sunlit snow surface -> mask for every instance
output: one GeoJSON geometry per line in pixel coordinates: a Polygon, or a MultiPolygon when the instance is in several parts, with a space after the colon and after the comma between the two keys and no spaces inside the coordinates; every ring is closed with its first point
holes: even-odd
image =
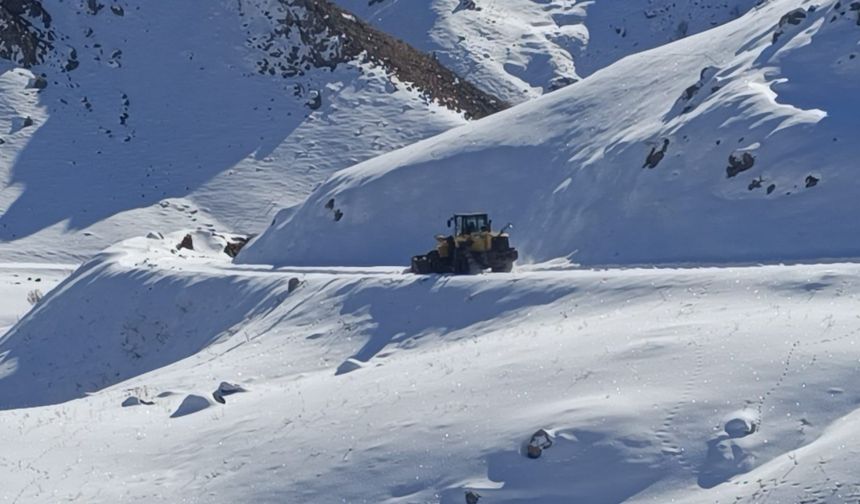
{"type": "Polygon", "coordinates": [[[573,270],[553,266],[469,277],[418,277],[396,268],[293,268],[235,267],[212,252],[170,252],[180,235],[162,239],[136,239],[106,251],[57,288],[0,341],[1,366],[15,369],[0,380],[3,499],[22,502],[77,500],[85,502],[312,502],[461,503],[466,489],[475,489],[488,502],[722,502],[771,500],[775,502],[850,502],[860,489],[854,468],[858,450],[858,362],[860,266],[845,264],[732,268],[573,270]],[[555,442],[538,460],[526,459],[522,446],[539,427],[549,430],[555,442]],[[217,404],[211,395],[223,380],[248,389],[217,404]],[[155,404],[121,407],[130,395],[155,404]],[[755,432],[743,437],[745,422],[755,425],[755,432]],[[292,277],[300,283],[289,293],[292,277]]]}

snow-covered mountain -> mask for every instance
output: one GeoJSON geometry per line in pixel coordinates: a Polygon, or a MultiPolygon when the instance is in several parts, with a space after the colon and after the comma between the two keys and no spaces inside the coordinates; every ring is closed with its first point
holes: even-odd
{"type": "Polygon", "coordinates": [[[410,256],[430,248],[445,219],[454,211],[487,210],[498,224],[515,223],[514,241],[524,257],[536,262],[562,257],[585,264],[770,261],[846,257],[860,255],[860,223],[847,217],[858,212],[858,179],[852,171],[860,150],[854,139],[860,131],[860,104],[855,91],[860,75],[858,10],[843,2],[814,3],[787,0],[771,2],[736,21],[695,36],[626,58],[574,85],[483,120],[368,161],[335,175],[314,193],[290,219],[275,224],[240,255],[241,262],[350,265],[407,264],[410,256]],[[343,217],[335,222],[327,205],[333,200],[343,217]]]}
{"type": "Polygon", "coordinates": [[[493,94],[513,103],[522,102],[586,77],[624,57],[709,29],[741,16],[759,2],[751,0],[707,1],[642,0],[605,0],[585,1],[563,0],[433,0],[424,1],[402,0],[335,0],[340,4],[388,32],[434,54],[447,65],[493,94]]]}
{"type": "Polygon", "coordinates": [[[860,498],[858,360],[860,265],[832,261],[858,255],[856,179],[860,61],[860,2],[772,0],[759,6],[714,2],[505,0],[336,2],[356,16],[319,0],[193,0],[169,2],[0,0],[0,99],[0,421],[0,502],[379,503],[387,504],[856,503],[860,498]],[[489,210],[498,228],[510,220],[521,259],[512,273],[460,276],[407,274],[408,256],[429,249],[451,212],[489,210]],[[466,120],[538,95],[571,70],[581,81],[476,121],[466,120]],[[577,54],[546,34],[557,29],[588,38],[577,54]],[[472,62],[480,67],[474,88],[438,64],[463,71],[472,62]],[[237,232],[264,231],[232,261],[237,232]],[[685,15],[693,17],[684,39],[671,33],[685,15]],[[431,54],[425,56],[382,32],[392,32],[431,54]],[[463,29],[462,47],[443,43],[463,29]],[[623,43],[599,42],[614,31],[623,43]]]}
{"type": "Polygon", "coordinates": [[[269,222],[277,209],[297,204],[320,182],[339,169],[464,123],[464,117],[481,117],[506,105],[461,80],[433,59],[373,29],[328,3],[267,0],[233,0],[141,3],[85,1],[41,2],[4,2],[0,21],[19,30],[4,29],[0,55],[12,60],[0,63],[0,254],[6,260],[81,261],[110,243],[154,229],[164,231],[198,226],[252,232],[269,222]]]}

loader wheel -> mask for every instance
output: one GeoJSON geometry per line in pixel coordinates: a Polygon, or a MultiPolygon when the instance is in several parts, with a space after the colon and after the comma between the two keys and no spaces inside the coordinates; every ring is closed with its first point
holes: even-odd
{"type": "Polygon", "coordinates": [[[496,266],[491,269],[492,272],[500,272],[507,273],[511,272],[513,268],[513,264],[511,261],[500,266],[496,266]]]}
{"type": "Polygon", "coordinates": [[[413,256],[411,263],[411,272],[415,274],[428,274],[432,272],[432,268],[430,262],[426,256],[413,256]]]}

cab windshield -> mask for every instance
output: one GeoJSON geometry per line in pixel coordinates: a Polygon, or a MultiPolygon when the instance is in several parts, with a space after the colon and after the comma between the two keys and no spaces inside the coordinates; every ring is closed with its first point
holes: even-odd
{"type": "Polygon", "coordinates": [[[482,214],[480,215],[473,215],[457,216],[456,220],[457,226],[457,234],[469,234],[481,231],[490,231],[488,218],[486,214],[482,214]]]}

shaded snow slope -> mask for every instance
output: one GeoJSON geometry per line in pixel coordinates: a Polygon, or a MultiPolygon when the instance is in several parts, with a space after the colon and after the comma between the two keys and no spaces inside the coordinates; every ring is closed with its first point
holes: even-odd
{"type": "Polygon", "coordinates": [[[514,103],[523,101],[588,76],[622,58],[711,28],[736,18],[758,3],[754,0],[677,2],[670,0],[595,0],[433,0],[429,1],[397,0],[334,0],[339,4],[360,15],[383,30],[435,54],[447,65],[494,94],[514,103]]]}
{"type": "Polygon", "coordinates": [[[842,2],[779,0],[722,27],[622,60],[575,85],[459,129],[379,157],[336,174],[318,190],[290,218],[272,226],[240,254],[239,261],[287,265],[335,264],[344,265],[407,264],[410,256],[432,247],[434,234],[443,231],[445,219],[456,211],[488,210],[499,228],[509,221],[515,224],[512,241],[526,262],[563,257],[585,264],[807,260],[825,257],[856,257],[860,251],[860,224],[850,216],[858,212],[858,180],[854,171],[860,148],[856,142],[860,104],[854,86],[860,77],[860,28],[857,11],[842,2]],[[343,215],[333,220],[329,202],[343,215]]]}
{"type": "Polygon", "coordinates": [[[859,454],[856,346],[860,332],[856,311],[860,272],[856,265],[671,270],[531,271],[469,277],[418,277],[390,269],[236,267],[213,258],[218,238],[195,235],[203,251],[171,253],[176,238],[133,240],[103,253],[57,289],[0,341],[0,464],[4,477],[0,499],[36,502],[71,498],[88,502],[299,502],[462,503],[467,488],[483,495],[482,503],[653,502],[852,502],[860,489],[854,465],[859,454]],[[538,428],[545,428],[555,443],[536,461],[524,457],[523,445],[538,428]],[[212,394],[225,380],[248,390],[216,401],[212,394]]]}
{"type": "Polygon", "coordinates": [[[431,103],[416,89],[398,81],[376,65],[347,61],[330,70],[338,56],[321,57],[328,35],[315,38],[284,29],[277,1],[200,0],[185,2],[95,2],[97,14],[84,1],[50,2],[52,49],[43,63],[26,71],[0,60],[0,259],[11,261],[80,262],[112,242],[154,229],[164,231],[196,226],[252,232],[270,222],[277,209],[297,204],[334,171],[465,123],[461,115],[431,103]],[[318,56],[322,69],[311,65],[318,56]]]}

